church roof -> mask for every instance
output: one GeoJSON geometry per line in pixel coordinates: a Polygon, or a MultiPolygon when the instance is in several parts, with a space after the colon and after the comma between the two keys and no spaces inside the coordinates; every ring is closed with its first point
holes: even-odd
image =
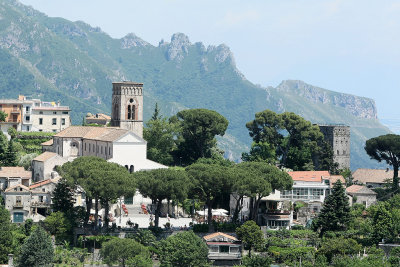
{"type": "Polygon", "coordinates": [[[55,135],[55,137],[77,138],[81,138],[94,140],[105,141],[115,141],[126,134],[130,132],[129,130],[117,128],[107,127],[102,127],[80,126],[70,126],[62,131],[55,135]]]}

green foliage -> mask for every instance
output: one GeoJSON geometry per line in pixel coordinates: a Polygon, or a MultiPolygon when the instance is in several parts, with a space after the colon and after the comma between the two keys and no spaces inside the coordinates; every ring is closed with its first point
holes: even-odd
{"type": "Polygon", "coordinates": [[[69,246],[57,246],[55,249],[54,263],[58,266],[82,266],[82,265],[88,257],[89,252],[85,249],[77,248],[69,248],[69,246]]]}
{"type": "Polygon", "coordinates": [[[285,172],[280,170],[274,166],[264,162],[243,162],[235,166],[233,170],[234,176],[232,176],[233,180],[233,186],[232,191],[235,192],[236,206],[233,218],[236,222],[239,213],[242,207],[239,206],[244,196],[250,197],[253,199],[252,206],[250,206],[250,219],[256,220],[259,203],[263,197],[268,196],[274,189],[283,190],[287,190],[291,189],[293,182],[292,178],[285,172]]]}
{"type": "Polygon", "coordinates": [[[151,230],[141,229],[140,229],[136,232],[132,233],[128,233],[126,236],[126,238],[130,238],[147,247],[152,246],[156,243],[156,238],[152,231],[151,230]]]}
{"type": "Polygon", "coordinates": [[[4,164],[4,160],[8,149],[8,140],[4,133],[1,130],[0,132],[0,163],[4,164]]]}
{"type": "Polygon", "coordinates": [[[398,220],[400,219],[400,215],[399,210],[392,209],[388,209],[384,203],[380,203],[376,207],[372,208],[374,209],[372,217],[373,219],[372,225],[373,231],[373,236],[376,243],[380,242],[383,238],[386,242],[392,240],[398,236],[399,230],[399,225],[398,220]]]}
{"type": "Polygon", "coordinates": [[[326,149],[322,151],[323,136],[318,126],[314,125],[292,112],[286,112],[278,114],[270,110],[265,110],[255,114],[255,119],[247,123],[246,126],[254,142],[251,150],[249,154],[244,154],[244,159],[247,160],[253,159],[262,160],[269,162],[275,162],[279,158],[282,165],[293,170],[305,170],[306,166],[315,165],[319,165],[314,159],[320,158],[325,167],[326,164],[325,157],[333,157],[333,154],[325,155],[326,149]]]}
{"type": "Polygon", "coordinates": [[[53,235],[55,236],[56,240],[56,242],[60,243],[62,241],[67,240],[69,239],[71,234],[72,226],[69,220],[65,215],[63,212],[59,211],[51,213],[49,216],[48,215],[44,221],[44,225],[47,231],[48,231],[53,235]]]}
{"type": "Polygon", "coordinates": [[[11,138],[12,139],[16,138],[18,133],[17,134],[17,130],[13,127],[9,127],[7,131],[8,134],[11,138]]]}
{"type": "Polygon", "coordinates": [[[152,263],[150,258],[150,254],[146,247],[142,245],[134,240],[130,239],[125,239],[115,238],[103,244],[101,251],[101,255],[105,263],[111,265],[116,263],[125,266],[128,261],[133,259],[132,264],[136,262],[142,263],[140,265],[131,265],[134,266],[147,267],[151,267],[152,263]],[[135,260],[136,257],[141,258],[135,260]]]}
{"type": "Polygon", "coordinates": [[[399,187],[399,182],[398,173],[400,162],[400,135],[388,134],[369,139],[366,141],[365,150],[369,156],[373,159],[377,160],[379,162],[384,161],[388,164],[392,166],[394,171],[393,182],[393,190],[397,190],[399,187]]]}
{"type": "Polygon", "coordinates": [[[156,102],[156,107],[154,113],[152,117],[147,123],[143,130],[143,136],[147,143],[147,157],[152,160],[166,165],[171,165],[173,162],[173,158],[172,154],[176,147],[174,138],[176,135],[176,128],[173,123],[169,123],[167,119],[159,115],[159,110],[156,102]]]}
{"type": "Polygon", "coordinates": [[[203,242],[201,238],[196,236],[193,232],[189,231],[187,232],[179,233],[175,235],[170,236],[164,240],[160,241],[158,248],[159,249],[160,267],[171,267],[175,266],[188,267],[197,267],[208,266],[207,260],[208,250],[207,245],[203,242]]]}
{"type": "Polygon", "coordinates": [[[5,122],[8,115],[8,114],[3,111],[0,111],[0,122],[5,122]]]}
{"type": "MultiPolygon", "coordinates": [[[[19,151],[18,146],[14,141],[15,140],[11,139],[8,144],[8,147],[4,157],[3,162],[4,166],[17,166],[19,161],[19,157],[18,152],[19,151]]],[[[10,127],[9,129],[11,129],[10,127]]]]}
{"type": "MultiPolygon", "coordinates": [[[[67,179],[68,183],[79,185],[84,189],[87,196],[87,202],[91,203],[92,198],[100,200],[105,209],[105,213],[108,214],[110,202],[116,200],[119,196],[132,194],[132,192],[136,189],[132,186],[133,180],[127,169],[118,164],[109,162],[101,158],[90,156],[77,157],[73,162],[67,162],[59,169],[61,176],[67,179]]],[[[90,210],[90,205],[87,205],[87,210],[85,220],[87,222],[89,218],[90,210]]],[[[108,216],[105,216],[105,226],[108,227],[109,220],[108,216]]]]}
{"type": "Polygon", "coordinates": [[[322,236],[326,231],[330,231],[345,230],[349,226],[351,219],[350,209],[347,195],[345,194],[345,190],[339,179],[334,185],[332,192],[329,196],[325,198],[324,204],[322,209],[320,213],[315,221],[313,221],[313,226],[315,230],[319,229],[322,236]]]}
{"type": "Polygon", "coordinates": [[[11,231],[12,227],[10,219],[10,214],[8,210],[1,204],[0,205],[0,264],[3,264],[8,262],[8,253],[12,253],[13,241],[13,236],[11,231]]]}
{"type": "Polygon", "coordinates": [[[228,126],[228,120],[217,112],[212,110],[202,109],[191,109],[189,110],[185,110],[178,112],[176,116],[171,118],[170,122],[176,123],[178,129],[177,150],[175,154],[175,162],[179,164],[181,160],[186,165],[194,163],[198,158],[208,158],[212,156],[212,150],[216,145],[216,135],[223,136],[228,126]]]}
{"type": "Polygon", "coordinates": [[[232,169],[218,164],[213,164],[195,163],[186,168],[187,173],[191,179],[192,191],[198,198],[206,203],[208,208],[207,221],[209,227],[209,231],[212,232],[212,208],[216,198],[220,195],[224,193],[231,193],[232,179],[233,174],[232,169]]]}
{"type": "Polygon", "coordinates": [[[271,258],[266,255],[261,255],[252,255],[251,257],[247,256],[243,257],[242,260],[242,266],[247,267],[263,267],[270,266],[272,262],[271,258]]]}
{"type": "Polygon", "coordinates": [[[42,148],[41,144],[46,141],[50,140],[55,133],[51,132],[52,133],[42,132],[19,132],[14,140],[18,143],[22,145],[22,149],[24,153],[32,153],[41,154],[42,152],[42,148]]]}
{"type": "Polygon", "coordinates": [[[283,239],[285,238],[289,238],[308,239],[314,239],[318,237],[318,235],[314,232],[311,230],[291,230],[281,229],[276,231],[274,230],[268,230],[266,234],[269,237],[278,237],[283,239]]]}
{"type": "Polygon", "coordinates": [[[355,255],[359,253],[362,249],[362,246],[353,239],[340,237],[338,238],[326,239],[321,245],[321,246],[318,250],[318,254],[324,255],[327,259],[330,263],[335,255],[355,255]]]}
{"type": "Polygon", "coordinates": [[[18,166],[24,167],[25,170],[31,170],[31,164],[33,159],[39,155],[36,153],[29,153],[31,154],[26,154],[21,156],[18,163],[18,166]]]}
{"type": "Polygon", "coordinates": [[[288,248],[278,247],[272,246],[268,248],[268,253],[273,257],[275,262],[279,263],[283,263],[290,266],[294,266],[299,263],[300,259],[303,261],[311,261],[314,259],[315,255],[316,252],[314,247],[299,247],[291,248],[293,247],[288,248]]]}
{"type": "Polygon", "coordinates": [[[47,233],[41,226],[35,228],[31,235],[27,238],[21,248],[19,256],[17,260],[19,266],[50,266],[53,261],[54,255],[54,251],[50,236],[47,233]]]}
{"type": "Polygon", "coordinates": [[[158,227],[159,218],[159,214],[161,210],[161,206],[162,200],[166,199],[175,200],[180,200],[182,201],[187,198],[189,187],[189,181],[186,174],[184,170],[168,169],[154,169],[156,170],[142,171],[134,173],[135,180],[136,180],[138,189],[142,195],[146,196],[150,198],[156,203],[155,226],[158,227]]]}
{"type": "Polygon", "coordinates": [[[253,221],[247,221],[241,226],[236,229],[236,234],[239,240],[241,240],[244,245],[248,247],[249,251],[249,256],[251,256],[251,252],[252,248],[259,246],[261,246],[263,242],[263,234],[259,226],[253,221]]]}

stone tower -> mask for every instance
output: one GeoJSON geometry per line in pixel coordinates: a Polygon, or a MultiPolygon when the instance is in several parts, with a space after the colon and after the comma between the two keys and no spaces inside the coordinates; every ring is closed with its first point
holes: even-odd
{"type": "Polygon", "coordinates": [[[143,83],[137,83],[125,81],[123,82],[113,82],[112,104],[111,121],[111,127],[118,127],[132,131],[139,136],[143,138],[143,83]]]}
{"type": "Polygon", "coordinates": [[[339,163],[339,169],[350,169],[350,126],[340,125],[319,125],[320,130],[324,135],[325,140],[332,146],[334,156],[333,157],[334,162],[339,163]]]}

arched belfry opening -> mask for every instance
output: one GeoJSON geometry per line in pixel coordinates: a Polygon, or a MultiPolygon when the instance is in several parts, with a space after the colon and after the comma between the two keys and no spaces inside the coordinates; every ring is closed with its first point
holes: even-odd
{"type": "Polygon", "coordinates": [[[136,134],[141,137],[143,136],[143,83],[138,83],[124,81],[124,82],[113,82],[112,108],[111,121],[111,126],[129,130],[133,131],[136,134]]]}

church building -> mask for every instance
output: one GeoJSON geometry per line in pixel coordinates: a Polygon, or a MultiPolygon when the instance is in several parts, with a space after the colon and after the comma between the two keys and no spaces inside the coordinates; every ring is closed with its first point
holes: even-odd
{"type": "MultiPolygon", "coordinates": [[[[57,155],[67,161],[71,161],[80,156],[97,156],[124,166],[131,172],[142,170],[158,169],[168,167],[147,159],[147,142],[142,138],[143,134],[143,83],[126,82],[113,82],[111,127],[71,126],[53,136],[53,139],[42,144],[43,150],[47,153],[52,153],[57,155]]],[[[60,160],[54,160],[58,157],[48,157],[49,164],[48,169],[53,170],[55,166],[59,165],[60,160]]],[[[35,173],[39,173],[35,180],[36,182],[49,175],[34,170],[35,173]]],[[[33,160],[34,163],[38,161],[43,162],[43,157],[39,156],[33,160]]]]}

